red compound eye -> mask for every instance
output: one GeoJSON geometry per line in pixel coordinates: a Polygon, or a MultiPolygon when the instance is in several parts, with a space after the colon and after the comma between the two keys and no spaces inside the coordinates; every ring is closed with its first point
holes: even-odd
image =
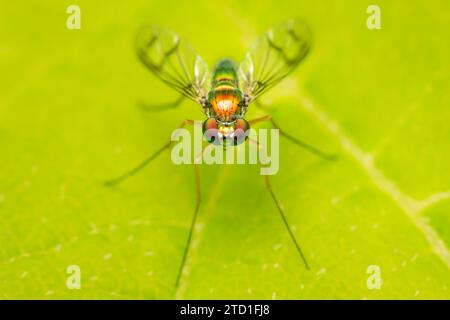
{"type": "Polygon", "coordinates": [[[210,119],[205,120],[203,124],[203,134],[206,140],[210,142],[219,142],[219,138],[217,125],[217,121],[213,118],[208,118],[210,119]]]}
{"type": "Polygon", "coordinates": [[[235,131],[235,136],[236,144],[242,143],[242,142],[246,140],[247,136],[247,132],[250,128],[250,126],[248,122],[246,120],[242,119],[238,119],[236,120],[235,131]]]}

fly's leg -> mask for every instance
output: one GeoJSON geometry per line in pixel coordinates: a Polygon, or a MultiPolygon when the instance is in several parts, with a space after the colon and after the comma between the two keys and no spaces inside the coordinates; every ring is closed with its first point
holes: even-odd
{"type": "Polygon", "coordinates": [[[178,287],[184,268],[188,254],[192,238],[193,232],[194,231],[197,218],[201,201],[200,173],[199,166],[198,164],[194,164],[195,172],[196,194],[196,202],[194,212],[192,219],[188,236],[184,250],[181,263],[179,269],[176,280],[175,285],[176,289],[178,287]]]}
{"type": "Polygon", "coordinates": [[[206,151],[210,149],[213,144],[208,142],[208,145],[196,156],[194,164],[195,173],[196,193],[196,203],[193,217],[191,223],[190,229],[184,251],[182,259],[178,273],[175,285],[176,289],[178,287],[184,268],[188,254],[192,238],[193,232],[194,231],[198,213],[201,201],[201,195],[200,174],[199,163],[200,159],[206,151]]]}
{"type": "Polygon", "coordinates": [[[195,163],[198,164],[200,163],[202,158],[207,151],[209,152],[209,151],[213,146],[214,148],[214,144],[212,143],[208,143],[206,147],[203,148],[202,152],[199,153],[195,158],[195,163]]]}
{"type": "Polygon", "coordinates": [[[256,146],[259,150],[262,146],[259,142],[258,140],[250,138],[251,137],[247,137],[247,142],[249,145],[252,144],[256,145],[256,146]]]}
{"type": "Polygon", "coordinates": [[[269,121],[274,128],[278,129],[280,134],[292,142],[310,152],[323,159],[328,160],[336,160],[338,156],[334,154],[330,154],[319,149],[290,135],[280,128],[273,119],[271,115],[267,115],[265,116],[248,121],[250,125],[253,124],[269,121]]]}
{"type": "MultiPolygon", "coordinates": [[[[305,256],[304,256],[303,252],[292,231],[287,220],[283,210],[272,188],[269,177],[268,175],[265,175],[265,185],[270,194],[272,199],[276,205],[276,206],[285,226],[295,246],[297,251],[301,258],[304,264],[306,269],[309,270],[310,268],[305,256]]],[[[251,140],[249,139],[247,140],[249,144],[251,143],[256,144],[260,149],[261,145],[257,140],[251,140]]]]}
{"type": "Polygon", "coordinates": [[[140,109],[146,112],[158,112],[167,110],[175,108],[179,106],[184,99],[185,97],[181,95],[180,96],[180,97],[174,101],[166,103],[156,104],[149,104],[145,102],[141,101],[138,101],[138,105],[140,109]]]}
{"type": "MultiPolygon", "coordinates": [[[[175,286],[178,287],[182,274],[185,264],[189,249],[199,210],[201,199],[200,176],[199,166],[196,162],[194,165],[195,170],[196,192],[196,203],[188,237],[184,251],[181,264],[178,272],[176,281],[175,286]]],[[[173,141],[171,140],[166,144],[137,166],[131,170],[122,175],[115,179],[105,182],[106,185],[111,186],[116,185],[120,183],[126,179],[132,176],[138,172],[146,166],[160,154],[167,149],[172,145],[173,141]]],[[[194,125],[194,120],[185,119],[179,128],[183,128],[187,125],[194,125]]]]}
{"type": "MultiPolygon", "coordinates": [[[[114,179],[105,182],[105,185],[109,186],[113,186],[118,184],[137,173],[145,167],[158,156],[164,151],[166,150],[172,145],[173,141],[171,140],[154,153],[143,161],[138,165],[129,171],[114,179]]],[[[179,129],[183,128],[187,125],[192,125],[194,124],[194,120],[185,119],[182,123],[179,128],[179,129]]]]}
{"type": "Polygon", "coordinates": [[[265,175],[265,185],[277,207],[278,211],[279,212],[285,226],[291,238],[294,243],[298,253],[300,256],[304,264],[306,269],[309,270],[310,268],[301,248],[295,237],[287,220],[283,210],[272,188],[269,177],[268,175],[265,175]]]}
{"type": "Polygon", "coordinates": [[[266,110],[268,109],[267,105],[262,103],[258,100],[254,100],[256,101],[253,101],[253,104],[257,107],[262,110],[266,110]]]}

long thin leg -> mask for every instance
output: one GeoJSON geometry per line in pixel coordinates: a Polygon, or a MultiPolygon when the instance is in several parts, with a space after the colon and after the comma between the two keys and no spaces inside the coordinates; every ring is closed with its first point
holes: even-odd
{"type": "Polygon", "coordinates": [[[271,195],[271,196],[277,207],[281,217],[287,230],[288,231],[290,236],[296,247],[297,251],[299,254],[304,264],[306,269],[309,270],[310,268],[308,263],[292,231],[286,218],[282,208],[275,195],[272,189],[268,174],[265,177],[266,187],[271,195]]]}
{"type": "MultiPolygon", "coordinates": [[[[171,139],[170,141],[163,146],[149,157],[142,162],[131,170],[116,178],[105,182],[105,185],[109,186],[113,186],[118,184],[122,182],[128,178],[134,175],[138,172],[145,167],[160,154],[171,146],[173,142],[171,139]]],[[[182,128],[189,124],[191,125],[195,124],[193,120],[185,119],[182,123],[179,128],[181,129],[182,128]]]]}
{"type": "Polygon", "coordinates": [[[326,160],[335,160],[337,159],[337,155],[327,153],[323,151],[292,136],[288,134],[281,129],[276,123],[273,119],[271,115],[267,115],[262,117],[250,120],[248,124],[254,124],[267,121],[270,121],[273,127],[279,130],[280,134],[285,137],[289,140],[308,151],[326,160]]]}
{"type": "Polygon", "coordinates": [[[142,101],[138,101],[138,105],[143,111],[150,112],[159,112],[178,107],[184,99],[184,96],[180,95],[180,97],[176,100],[171,102],[158,104],[149,104],[145,102],[142,101]]]}
{"type": "Polygon", "coordinates": [[[264,104],[258,100],[255,100],[253,103],[255,106],[262,110],[267,110],[268,108],[266,104],[264,104]]]}
{"type": "Polygon", "coordinates": [[[184,268],[192,239],[193,231],[194,230],[201,201],[201,194],[200,177],[199,164],[194,164],[195,171],[196,193],[196,203],[193,217],[191,223],[190,229],[185,247],[178,273],[176,280],[175,287],[177,288],[179,284],[184,268]]]}
{"type": "Polygon", "coordinates": [[[259,141],[253,139],[249,137],[247,139],[247,143],[249,144],[253,144],[257,146],[257,148],[261,148],[261,143],[260,145],[259,141]]]}
{"type": "Polygon", "coordinates": [[[206,152],[210,152],[208,151],[215,145],[211,142],[207,143],[206,147],[205,148],[203,143],[203,150],[196,155],[194,163],[197,164],[199,164],[202,159],[202,158],[206,152]]]}
{"type": "Polygon", "coordinates": [[[207,150],[209,150],[213,145],[213,143],[208,143],[206,147],[196,156],[196,160],[194,163],[195,172],[196,192],[196,204],[193,217],[191,224],[190,230],[184,251],[182,260],[177,277],[175,287],[178,287],[183,271],[184,267],[186,261],[192,238],[193,230],[194,230],[198,212],[201,200],[201,188],[200,181],[199,160],[207,150]]]}

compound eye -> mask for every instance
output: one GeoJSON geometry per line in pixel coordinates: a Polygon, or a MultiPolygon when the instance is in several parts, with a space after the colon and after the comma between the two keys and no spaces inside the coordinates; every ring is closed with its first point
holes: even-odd
{"type": "Polygon", "coordinates": [[[248,137],[248,131],[250,128],[250,126],[248,122],[244,119],[238,119],[236,120],[235,131],[235,139],[237,140],[237,144],[241,143],[247,139],[248,137]]]}
{"type": "Polygon", "coordinates": [[[217,121],[213,118],[209,118],[203,122],[203,134],[205,139],[209,142],[219,142],[219,131],[217,127],[217,121]]]}

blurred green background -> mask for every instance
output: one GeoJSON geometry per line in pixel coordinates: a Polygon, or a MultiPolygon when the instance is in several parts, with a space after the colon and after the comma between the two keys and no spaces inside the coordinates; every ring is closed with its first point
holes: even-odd
{"type": "MultiPolygon", "coordinates": [[[[54,299],[58,298],[143,299],[200,298],[275,299],[397,299],[450,298],[450,214],[450,101],[448,21],[449,1],[265,1],[129,1],[121,2],[76,0],[81,9],[81,30],[66,29],[68,1],[3,2],[0,18],[0,298],[54,299]],[[193,166],[174,166],[168,152],[134,178],[117,188],[104,188],[102,182],[130,168],[165,143],[183,118],[205,119],[199,106],[187,101],[177,110],[147,114],[135,107],[138,99],[156,103],[175,99],[175,92],[163,85],[136,60],[132,44],[137,28],[145,22],[165,26],[183,34],[211,66],[223,56],[241,60],[252,41],[268,28],[292,17],[305,17],[316,35],[312,53],[295,73],[262,98],[278,123],[288,132],[315,145],[340,154],[339,162],[326,163],[282,139],[280,171],[271,181],[313,269],[304,270],[256,166],[201,166],[203,199],[192,246],[180,287],[176,291],[174,284],[195,203],[193,166]],[[74,264],[81,267],[81,290],[69,290],[66,286],[66,266],[74,264]],[[381,7],[382,30],[367,30],[367,6],[374,3],[381,7]],[[383,284],[380,290],[368,290],[366,269],[371,265],[379,265],[383,284]]],[[[264,114],[260,110],[250,108],[248,118],[264,114]]]]}

